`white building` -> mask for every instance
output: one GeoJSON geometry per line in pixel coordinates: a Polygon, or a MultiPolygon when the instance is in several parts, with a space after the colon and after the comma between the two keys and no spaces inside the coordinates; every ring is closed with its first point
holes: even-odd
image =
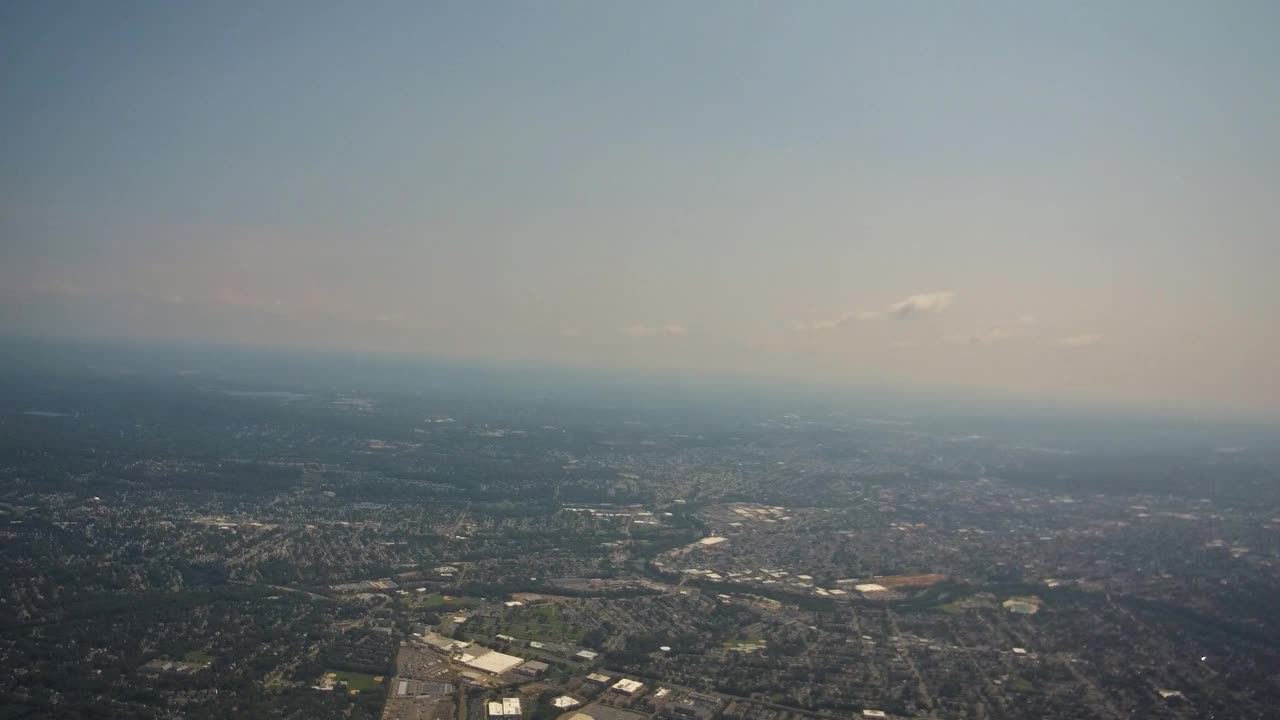
{"type": "Polygon", "coordinates": [[[553,699],[551,702],[554,707],[562,709],[568,709],[574,707],[582,703],[569,695],[563,695],[553,699]]]}
{"type": "Polygon", "coordinates": [[[643,684],[635,680],[623,678],[616,682],[612,687],[612,689],[628,695],[633,695],[638,692],[643,688],[643,684]]]}
{"type": "Polygon", "coordinates": [[[524,662],[522,658],[483,648],[474,646],[460,653],[456,659],[462,664],[494,674],[500,674],[509,670],[524,662]]]}
{"type": "Polygon", "coordinates": [[[522,714],[521,702],[519,698],[504,698],[499,701],[491,701],[487,703],[487,716],[493,718],[519,718],[522,714]]]}

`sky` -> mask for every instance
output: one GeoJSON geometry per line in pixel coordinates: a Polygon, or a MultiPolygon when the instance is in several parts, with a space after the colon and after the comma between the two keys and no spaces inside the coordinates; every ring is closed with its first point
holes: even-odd
{"type": "Polygon", "coordinates": [[[687,370],[864,386],[958,389],[1132,408],[1280,418],[1280,2],[1104,2],[391,2],[13,2],[0,3],[0,334],[96,337],[401,352],[599,368],[687,370]]]}

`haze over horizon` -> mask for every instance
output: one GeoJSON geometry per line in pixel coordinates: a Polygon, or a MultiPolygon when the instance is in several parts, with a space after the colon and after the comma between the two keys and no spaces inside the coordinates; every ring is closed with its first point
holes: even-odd
{"type": "Polygon", "coordinates": [[[1280,417],[1280,272],[1280,82],[1280,4],[1260,2],[1019,3],[593,4],[51,3],[11,2],[0,8],[0,238],[0,333],[392,351],[598,367],[750,373],[810,382],[958,388],[1150,409],[1280,417]]]}

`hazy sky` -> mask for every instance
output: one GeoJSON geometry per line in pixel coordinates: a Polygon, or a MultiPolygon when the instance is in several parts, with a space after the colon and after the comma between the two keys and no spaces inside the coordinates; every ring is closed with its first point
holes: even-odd
{"type": "Polygon", "coordinates": [[[1280,414],[1280,2],[628,2],[10,2],[0,3],[0,332],[116,336],[390,350],[625,367],[720,369],[828,382],[973,388],[1124,405],[1280,414]]]}

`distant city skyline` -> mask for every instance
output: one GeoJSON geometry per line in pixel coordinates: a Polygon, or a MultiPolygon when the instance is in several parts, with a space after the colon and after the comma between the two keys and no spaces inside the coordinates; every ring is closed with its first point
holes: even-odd
{"type": "Polygon", "coordinates": [[[1280,142],[1280,5],[1266,2],[896,3],[485,3],[7,3],[0,11],[0,233],[0,333],[388,351],[609,368],[745,373],[806,382],[990,391],[1126,408],[1280,417],[1280,142]]]}

